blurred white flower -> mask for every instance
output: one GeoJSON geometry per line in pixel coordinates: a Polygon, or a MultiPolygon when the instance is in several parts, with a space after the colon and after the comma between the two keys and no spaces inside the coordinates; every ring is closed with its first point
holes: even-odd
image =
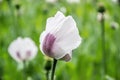
{"type": "Polygon", "coordinates": [[[46,0],[47,3],[56,3],[58,1],[56,0],[46,0]]]}
{"type": "Polygon", "coordinates": [[[104,12],[104,16],[102,13],[98,13],[97,16],[97,20],[100,21],[101,21],[103,17],[105,20],[109,19],[109,15],[105,13],[104,12]]]}
{"type": "Polygon", "coordinates": [[[28,80],[33,80],[32,77],[28,76],[27,79],[28,80]]]}
{"type": "Polygon", "coordinates": [[[66,8],[65,7],[61,7],[60,10],[62,13],[66,13],[66,8]]]}
{"type": "Polygon", "coordinates": [[[113,1],[111,2],[118,3],[118,0],[111,0],[113,1]]]}
{"type": "Polygon", "coordinates": [[[100,21],[101,21],[103,17],[102,18],[102,13],[98,13],[97,16],[97,20],[100,21]]]}
{"type": "Polygon", "coordinates": [[[119,28],[119,24],[117,22],[113,21],[111,24],[111,28],[117,30],[119,28]]]}
{"type": "Polygon", "coordinates": [[[0,0],[1,3],[3,0],[0,0]]]}
{"type": "Polygon", "coordinates": [[[108,75],[105,76],[106,80],[116,80],[114,78],[108,75]]]}
{"type": "Polygon", "coordinates": [[[29,38],[22,38],[20,37],[18,38],[11,43],[8,49],[8,51],[11,57],[14,59],[18,62],[28,61],[33,59],[36,55],[38,50],[34,42],[29,38]]]}
{"type": "Polygon", "coordinates": [[[67,0],[68,3],[79,3],[81,1],[79,0],[67,0]]]}
{"type": "Polygon", "coordinates": [[[71,59],[72,55],[72,51],[78,47],[80,45],[81,41],[81,37],[79,36],[79,32],[77,27],[76,24],[76,23],[72,17],[73,16],[69,16],[65,17],[59,10],[54,17],[51,17],[47,19],[46,28],[40,36],[40,48],[43,54],[44,54],[50,57],[57,59],[61,59],[67,61],[69,61],[71,59]]]}

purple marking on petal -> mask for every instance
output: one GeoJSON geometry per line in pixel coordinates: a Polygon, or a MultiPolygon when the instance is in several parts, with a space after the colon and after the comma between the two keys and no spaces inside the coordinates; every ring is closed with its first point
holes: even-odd
{"type": "Polygon", "coordinates": [[[27,57],[30,57],[31,55],[31,51],[27,51],[26,54],[27,57]]]}
{"type": "Polygon", "coordinates": [[[20,59],[21,59],[20,53],[18,52],[16,52],[16,56],[20,59]]]}
{"type": "Polygon", "coordinates": [[[51,57],[53,57],[52,48],[56,38],[55,37],[53,34],[48,33],[45,38],[43,43],[43,47],[41,48],[43,48],[43,52],[47,55],[51,57]]]}
{"type": "Polygon", "coordinates": [[[27,51],[26,54],[27,56],[31,56],[31,51],[27,51]]]}

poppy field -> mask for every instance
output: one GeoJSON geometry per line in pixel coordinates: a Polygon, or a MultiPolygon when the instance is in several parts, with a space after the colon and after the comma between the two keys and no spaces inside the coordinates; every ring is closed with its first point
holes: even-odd
{"type": "Polygon", "coordinates": [[[120,80],[120,22],[120,0],[0,0],[0,80],[120,80]]]}

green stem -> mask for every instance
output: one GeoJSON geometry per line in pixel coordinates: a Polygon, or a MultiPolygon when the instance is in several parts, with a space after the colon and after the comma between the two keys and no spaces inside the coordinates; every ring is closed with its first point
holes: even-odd
{"type": "Polygon", "coordinates": [[[118,71],[119,73],[119,64],[118,66],[119,62],[119,56],[118,52],[120,51],[117,51],[116,58],[116,80],[118,80],[119,76],[118,78],[119,74],[118,71]]]}
{"type": "Polygon", "coordinates": [[[104,78],[107,71],[106,66],[106,58],[105,45],[105,31],[104,18],[104,13],[102,13],[102,18],[101,22],[102,32],[101,34],[102,38],[102,54],[103,60],[102,58],[103,71],[103,78],[104,78]]]}
{"type": "Polygon", "coordinates": [[[49,71],[46,71],[46,80],[49,80],[49,71]]]}
{"type": "Polygon", "coordinates": [[[14,37],[19,36],[19,32],[18,34],[19,31],[17,30],[18,26],[18,23],[16,18],[14,14],[14,7],[12,3],[12,0],[7,0],[8,4],[11,14],[13,26],[12,29],[14,31],[14,35],[12,36],[16,36],[14,37]]]}
{"type": "Polygon", "coordinates": [[[119,46],[118,35],[117,36],[118,32],[117,30],[115,33],[115,40],[117,49],[116,56],[116,80],[119,80],[119,46]]]}
{"type": "Polygon", "coordinates": [[[23,73],[22,74],[23,80],[27,80],[26,77],[26,68],[25,61],[23,61],[23,73]]]}
{"type": "Polygon", "coordinates": [[[57,62],[57,60],[55,58],[53,61],[52,72],[51,76],[51,80],[54,80],[54,75],[57,62]]]}

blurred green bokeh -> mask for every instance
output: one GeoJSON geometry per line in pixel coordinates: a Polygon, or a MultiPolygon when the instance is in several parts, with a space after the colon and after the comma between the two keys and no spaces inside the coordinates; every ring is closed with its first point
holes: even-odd
{"type": "MultiPolygon", "coordinates": [[[[56,70],[56,80],[120,80],[120,41],[119,43],[120,37],[120,27],[116,30],[112,28],[111,29],[111,24],[113,21],[118,23],[120,26],[120,3],[115,3],[111,0],[81,0],[80,3],[76,4],[70,4],[68,3],[64,0],[59,0],[54,4],[50,4],[45,2],[45,0],[0,0],[0,80],[22,80],[22,75],[20,69],[19,71],[20,63],[18,66],[18,63],[12,59],[8,53],[8,47],[11,42],[15,39],[20,36],[23,37],[29,37],[33,39],[38,47],[39,49],[39,37],[41,32],[45,29],[46,21],[47,18],[53,16],[58,11],[63,11],[66,16],[71,14],[77,23],[77,26],[79,30],[80,34],[82,38],[82,43],[79,48],[73,51],[73,56],[71,61],[66,63],[67,62],[59,61],[56,70]],[[106,9],[105,16],[106,14],[105,25],[105,44],[106,48],[105,50],[106,54],[105,59],[106,57],[106,73],[107,74],[103,75],[103,65],[102,61],[103,57],[102,55],[101,26],[100,22],[97,20],[98,10],[98,5],[101,1],[104,5],[106,9]]],[[[44,56],[41,52],[40,49],[35,59],[28,64],[26,71],[27,77],[28,75],[28,80],[46,80],[45,75],[44,67],[45,61],[44,56]]]]}

